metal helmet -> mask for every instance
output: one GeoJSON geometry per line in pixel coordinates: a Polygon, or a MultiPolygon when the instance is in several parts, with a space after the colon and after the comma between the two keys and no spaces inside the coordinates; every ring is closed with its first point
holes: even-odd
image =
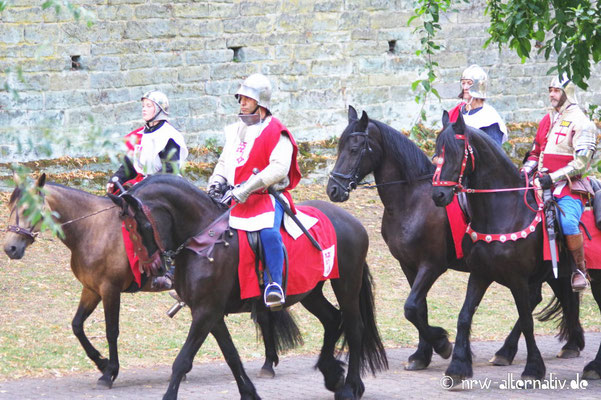
{"type": "Polygon", "coordinates": [[[270,103],[272,91],[272,87],[268,78],[261,74],[253,74],[246,78],[234,96],[239,100],[239,96],[242,95],[253,99],[257,101],[258,105],[268,110],[270,109],[270,103]]]}
{"type": "Polygon", "coordinates": [[[147,99],[151,101],[155,104],[156,108],[154,117],[148,122],[158,120],[167,120],[169,113],[169,102],[167,96],[163,93],[156,90],[152,90],[145,93],[141,98],[141,100],[147,99]]]}
{"type": "Polygon", "coordinates": [[[557,75],[553,77],[550,84],[549,83],[549,88],[555,88],[560,89],[566,94],[567,100],[570,104],[578,104],[578,100],[576,94],[576,87],[572,81],[568,78],[566,73],[564,72],[561,77],[557,76],[557,75]]]}
{"type": "Polygon", "coordinates": [[[468,92],[473,98],[486,99],[487,95],[486,91],[488,78],[487,74],[479,65],[473,64],[465,69],[462,74],[461,80],[467,79],[472,80],[473,84],[469,89],[468,92]]]}

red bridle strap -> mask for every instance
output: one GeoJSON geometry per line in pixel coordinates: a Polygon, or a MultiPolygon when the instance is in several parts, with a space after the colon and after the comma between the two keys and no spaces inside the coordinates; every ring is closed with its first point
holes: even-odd
{"type": "Polygon", "coordinates": [[[465,171],[468,159],[468,156],[471,156],[472,168],[475,166],[474,159],[473,149],[469,144],[466,136],[457,134],[456,133],[455,138],[459,140],[464,140],[464,156],[461,167],[460,173],[457,182],[451,181],[441,181],[440,178],[442,167],[444,164],[444,157],[445,149],[443,145],[442,154],[438,158],[436,169],[433,178],[432,186],[455,186],[457,191],[466,191],[463,187],[461,182],[465,171]]]}

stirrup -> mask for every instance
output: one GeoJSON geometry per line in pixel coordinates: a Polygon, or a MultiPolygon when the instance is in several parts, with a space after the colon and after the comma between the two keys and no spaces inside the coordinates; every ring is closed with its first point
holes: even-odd
{"type": "Polygon", "coordinates": [[[285,298],[283,290],[279,284],[274,281],[266,286],[264,293],[264,302],[267,307],[274,311],[280,310],[285,302],[285,298]]]}
{"type": "Polygon", "coordinates": [[[589,282],[585,273],[579,270],[576,270],[578,271],[572,273],[571,278],[571,283],[573,292],[580,292],[585,290],[590,286],[589,282]],[[583,278],[585,282],[584,286],[580,285],[576,286],[575,287],[573,283],[574,277],[578,275],[577,274],[581,275],[583,278]]]}

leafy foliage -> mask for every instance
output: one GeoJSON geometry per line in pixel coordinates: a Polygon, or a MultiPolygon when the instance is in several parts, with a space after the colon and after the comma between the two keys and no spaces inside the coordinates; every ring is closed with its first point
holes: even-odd
{"type": "Polygon", "coordinates": [[[557,64],[547,72],[560,75],[565,72],[575,84],[585,90],[588,86],[586,82],[590,77],[592,65],[601,61],[601,2],[588,0],[488,0],[487,11],[491,18],[490,37],[485,44],[497,43],[500,49],[506,43],[524,61],[531,56],[533,40],[539,53],[543,53],[547,60],[553,54],[557,54],[557,64]]]}

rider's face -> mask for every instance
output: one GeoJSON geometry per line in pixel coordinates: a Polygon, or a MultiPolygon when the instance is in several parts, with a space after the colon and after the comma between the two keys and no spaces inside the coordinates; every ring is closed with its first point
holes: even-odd
{"type": "Polygon", "coordinates": [[[257,106],[257,101],[249,97],[243,95],[239,95],[240,111],[241,114],[250,114],[254,112],[256,110],[257,106]]]}
{"type": "Polygon", "coordinates": [[[461,79],[461,85],[463,92],[463,100],[468,101],[473,97],[469,94],[469,90],[472,86],[474,82],[470,79],[461,79]]]}
{"type": "Polygon", "coordinates": [[[550,87],[549,90],[549,96],[552,107],[559,109],[563,104],[565,102],[563,90],[556,88],[550,87]]]}
{"type": "Polygon", "coordinates": [[[155,103],[148,99],[143,99],[142,102],[142,115],[143,119],[147,122],[152,119],[155,115],[155,103]]]}

